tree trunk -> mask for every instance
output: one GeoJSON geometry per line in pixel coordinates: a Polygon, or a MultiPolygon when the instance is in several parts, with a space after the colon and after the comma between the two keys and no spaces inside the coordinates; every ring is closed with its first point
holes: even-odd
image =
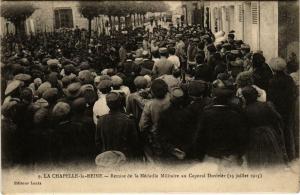
{"type": "Polygon", "coordinates": [[[92,29],[91,30],[91,25],[92,19],[90,18],[88,18],[88,38],[90,41],[92,33],[91,31],[92,29]]]}
{"type": "Polygon", "coordinates": [[[18,20],[17,20],[13,22],[15,27],[15,34],[19,36],[21,36],[25,35],[25,21],[20,19],[18,20]]]}
{"type": "Polygon", "coordinates": [[[121,28],[121,18],[122,17],[118,16],[118,29],[120,32],[121,28]]]}
{"type": "Polygon", "coordinates": [[[138,25],[140,26],[141,25],[141,21],[140,14],[138,14],[138,25]]]}
{"type": "Polygon", "coordinates": [[[134,20],[134,27],[136,27],[136,14],[133,14],[134,20]]]}
{"type": "Polygon", "coordinates": [[[112,16],[111,15],[107,16],[109,17],[109,23],[111,30],[112,28],[112,24],[113,26],[112,21],[112,16]]]}
{"type": "Polygon", "coordinates": [[[129,21],[130,23],[129,27],[133,26],[132,25],[132,14],[128,15],[130,16],[129,20],[131,21],[129,21]]]}
{"type": "Polygon", "coordinates": [[[115,20],[115,16],[113,16],[113,30],[115,30],[115,26],[116,22],[115,20]]]}

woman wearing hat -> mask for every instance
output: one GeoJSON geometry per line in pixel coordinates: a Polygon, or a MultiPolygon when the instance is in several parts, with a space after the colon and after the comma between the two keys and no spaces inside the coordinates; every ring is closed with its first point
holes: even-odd
{"type": "Polygon", "coordinates": [[[252,57],[252,62],[253,74],[252,79],[253,77],[254,84],[263,89],[267,91],[268,91],[269,83],[269,82],[272,77],[273,72],[272,71],[269,66],[265,63],[265,57],[260,53],[254,53],[252,57]]]}
{"type": "Polygon", "coordinates": [[[247,163],[249,167],[258,167],[270,165],[277,165],[284,164],[287,160],[287,156],[285,146],[283,131],[281,126],[282,122],[282,119],[279,113],[273,107],[272,103],[268,102],[261,102],[257,101],[258,94],[255,88],[251,86],[247,86],[242,89],[242,93],[246,101],[245,113],[247,121],[249,128],[249,145],[247,149],[246,156],[247,163]]]}
{"type": "Polygon", "coordinates": [[[293,122],[294,124],[292,110],[296,109],[295,108],[295,104],[297,96],[297,89],[295,84],[291,76],[285,73],[286,65],[287,65],[285,60],[281,58],[277,57],[270,60],[270,65],[274,73],[274,77],[270,80],[269,89],[267,92],[267,100],[273,102],[277,111],[279,112],[283,120],[284,125],[283,129],[287,152],[290,161],[296,158],[296,143],[295,145],[296,136],[300,136],[294,134],[295,130],[294,129],[293,122]]]}

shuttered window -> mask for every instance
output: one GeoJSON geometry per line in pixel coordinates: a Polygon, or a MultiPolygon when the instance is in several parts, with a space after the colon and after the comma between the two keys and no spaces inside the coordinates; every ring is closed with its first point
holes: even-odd
{"type": "Polygon", "coordinates": [[[239,5],[239,9],[238,7],[239,11],[239,22],[243,22],[244,20],[244,12],[243,5],[239,5]]]}
{"type": "Polygon", "coordinates": [[[72,9],[68,8],[63,8],[65,9],[60,9],[54,10],[55,22],[55,27],[56,29],[63,28],[73,28],[73,18],[72,9]]]}
{"type": "Polygon", "coordinates": [[[226,21],[227,21],[231,20],[228,18],[230,18],[229,9],[227,6],[225,9],[225,17],[226,21]]]}
{"type": "Polygon", "coordinates": [[[256,3],[251,3],[251,10],[252,20],[252,24],[258,24],[258,18],[259,20],[258,16],[259,12],[258,14],[259,10],[258,9],[258,4],[256,3]]]}

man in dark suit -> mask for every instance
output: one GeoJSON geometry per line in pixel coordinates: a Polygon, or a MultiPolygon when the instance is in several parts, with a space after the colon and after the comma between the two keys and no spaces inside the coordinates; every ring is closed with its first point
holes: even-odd
{"type": "Polygon", "coordinates": [[[123,110],[120,98],[120,94],[116,92],[110,92],[106,97],[107,104],[110,109],[109,113],[100,117],[98,121],[98,124],[96,129],[95,140],[98,153],[101,153],[107,151],[111,151],[113,150],[122,152],[126,157],[131,159],[138,157],[140,153],[139,147],[138,133],[137,126],[133,119],[132,119],[121,110],[123,110]]]}

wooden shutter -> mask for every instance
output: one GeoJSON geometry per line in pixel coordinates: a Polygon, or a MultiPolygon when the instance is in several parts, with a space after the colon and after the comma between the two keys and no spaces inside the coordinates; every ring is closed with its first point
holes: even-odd
{"type": "Polygon", "coordinates": [[[256,3],[251,3],[251,10],[252,20],[252,24],[258,24],[258,20],[259,18],[258,13],[259,15],[258,4],[256,3]]]}
{"type": "Polygon", "coordinates": [[[239,22],[244,22],[244,12],[243,5],[239,5],[239,22]]]}
{"type": "Polygon", "coordinates": [[[68,9],[66,10],[67,20],[67,27],[69,28],[73,28],[73,18],[72,9],[68,9]]]}
{"type": "Polygon", "coordinates": [[[229,21],[230,20],[230,16],[229,9],[228,7],[225,7],[225,17],[226,21],[229,21]]]}

